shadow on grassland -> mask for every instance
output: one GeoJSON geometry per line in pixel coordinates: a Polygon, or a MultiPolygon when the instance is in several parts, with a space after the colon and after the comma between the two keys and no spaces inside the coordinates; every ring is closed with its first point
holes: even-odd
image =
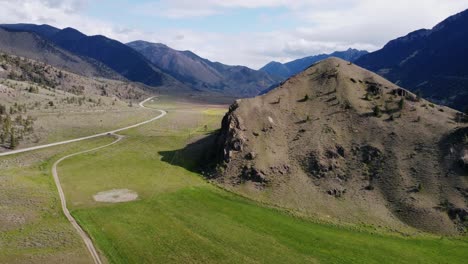
{"type": "Polygon", "coordinates": [[[198,173],[202,173],[211,169],[215,166],[216,160],[216,139],[219,131],[215,131],[199,139],[194,142],[187,144],[184,148],[170,151],[162,151],[158,152],[162,157],[161,161],[177,166],[182,167],[192,172],[198,173]]]}

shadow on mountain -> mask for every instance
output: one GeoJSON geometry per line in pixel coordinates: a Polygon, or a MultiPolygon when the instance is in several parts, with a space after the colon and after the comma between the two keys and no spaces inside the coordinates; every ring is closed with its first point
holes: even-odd
{"type": "Polygon", "coordinates": [[[219,131],[215,131],[191,143],[187,144],[184,148],[170,151],[162,151],[158,152],[162,157],[162,161],[167,163],[187,169],[189,171],[197,173],[202,173],[214,167],[215,163],[216,150],[215,145],[217,135],[219,131]]]}

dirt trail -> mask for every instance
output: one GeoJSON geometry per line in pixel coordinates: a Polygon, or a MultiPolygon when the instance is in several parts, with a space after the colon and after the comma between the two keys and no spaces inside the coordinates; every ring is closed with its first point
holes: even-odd
{"type": "MultiPolygon", "coordinates": [[[[167,111],[155,109],[162,113],[161,114],[151,119],[133,125],[118,129],[85,137],[38,146],[8,152],[4,153],[0,153],[0,156],[6,156],[20,153],[54,146],[71,143],[88,139],[109,135],[116,137],[116,140],[109,144],[91,149],[67,155],[56,161],[52,167],[52,173],[56,187],[57,187],[61,203],[63,213],[72,225],[75,228],[85,244],[95,264],[102,264],[100,257],[91,239],[85,231],[83,230],[70,213],[67,207],[65,195],[61,185],[57,170],[57,166],[63,161],[71,157],[105,148],[115,144],[122,140],[124,136],[116,134],[118,132],[141,126],[161,118],[167,114],[167,111]]],[[[139,103],[139,107],[146,108],[143,104],[154,98],[153,96],[139,103]]],[[[152,107],[147,109],[153,109],[152,107]]]]}
{"type": "Polygon", "coordinates": [[[161,114],[153,118],[133,125],[118,129],[97,134],[89,136],[74,139],[63,141],[48,144],[37,146],[21,149],[0,153],[0,157],[3,156],[7,156],[20,153],[41,149],[71,143],[85,140],[99,137],[120,132],[126,130],[140,126],[149,123],[165,116],[167,113],[166,111],[157,109],[149,108],[144,106],[144,102],[145,103],[155,97],[151,97],[139,103],[139,106],[143,108],[152,109],[161,112],[161,114]]]}
{"type": "Polygon", "coordinates": [[[83,230],[70,213],[67,207],[65,195],[63,190],[61,186],[60,180],[58,176],[57,167],[59,163],[71,157],[90,152],[105,148],[114,144],[122,140],[123,136],[114,134],[111,134],[116,137],[116,140],[109,144],[88,150],[83,151],[71,154],[63,157],[55,162],[52,167],[52,173],[56,187],[57,187],[61,203],[63,213],[72,225],[75,228],[85,244],[93,259],[95,264],[102,264],[98,253],[92,241],[86,232],[83,230]]]}

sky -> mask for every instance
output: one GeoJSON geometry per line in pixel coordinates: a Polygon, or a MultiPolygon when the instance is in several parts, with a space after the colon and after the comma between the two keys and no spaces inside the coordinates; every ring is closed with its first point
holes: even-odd
{"type": "Polygon", "coordinates": [[[24,23],[47,24],[61,28],[73,27],[88,35],[104,35],[125,43],[135,40],[143,40],[165,44],[177,50],[190,50],[205,58],[231,65],[244,65],[257,69],[271,61],[285,62],[302,57],[352,48],[374,51],[380,48],[390,40],[421,28],[431,28],[439,22],[450,16],[468,8],[468,0],[264,0],[89,0],[0,0],[0,23],[24,23]]]}

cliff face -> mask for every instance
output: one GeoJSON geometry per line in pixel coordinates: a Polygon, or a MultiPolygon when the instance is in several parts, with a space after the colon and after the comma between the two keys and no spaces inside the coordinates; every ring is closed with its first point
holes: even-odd
{"type": "Polygon", "coordinates": [[[457,112],[448,108],[434,105],[374,74],[340,59],[332,58],[314,65],[302,73],[286,81],[282,86],[260,97],[240,100],[233,104],[223,120],[221,130],[217,140],[219,165],[216,180],[228,188],[252,198],[284,207],[291,208],[320,219],[353,223],[373,224],[399,230],[420,230],[452,234],[460,232],[466,225],[468,190],[466,159],[468,129],[465,124],[456,122],[457,112]]]}

